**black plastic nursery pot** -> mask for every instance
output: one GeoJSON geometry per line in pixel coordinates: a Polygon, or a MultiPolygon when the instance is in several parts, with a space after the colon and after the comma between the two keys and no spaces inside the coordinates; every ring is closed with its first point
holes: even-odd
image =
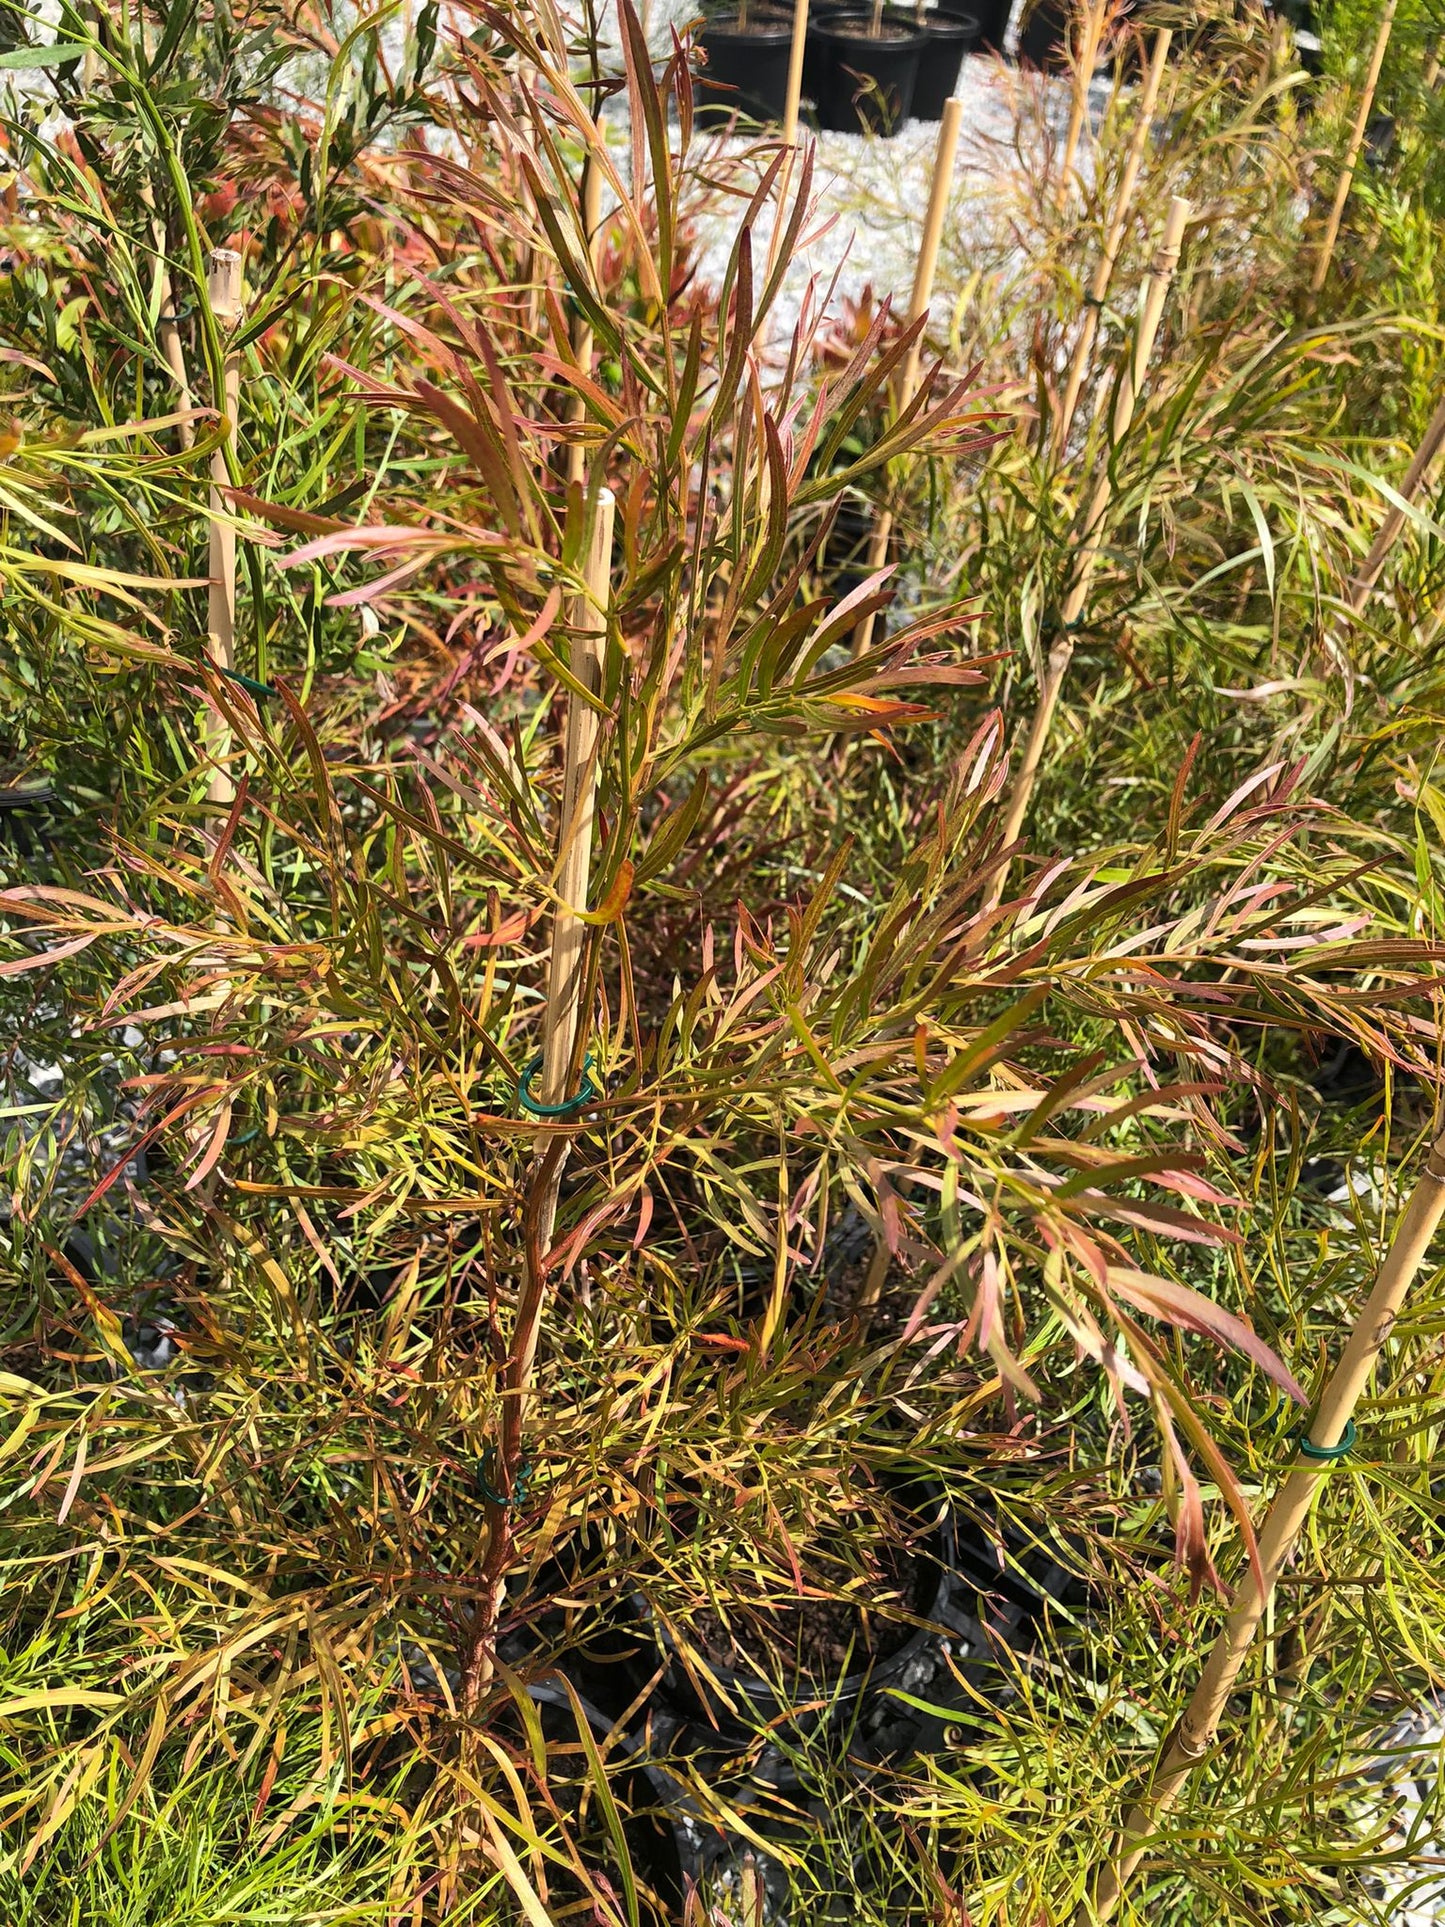
{"type": "Polygon", "coordinates": [[[1050,72],[1061,72],[1068,66],[1070,28],[1075,17],[1073,8],[1059,0],[1031,0],[1025,11],[1019,33],[1017,56],[1020,65],[1050,72]]]}
{"type": "Polygon", "coordinates": [[[848,9],[841,4],[810,7],[805,42],[802,81],[802,95],[808,103],[815,104],[826,63],[826,55],[819,31],[829,21],[848,9]]]}
{"type": "Polygon", "coordinates": [[[782,120],[785,110],[792,35],[792,18],[777,10],[749,11],[743,25],[736,14],[709,19],[696,38],[694,50],[704,57],[694,68],[695,101],[700,117],[714,123],[735,114],[762,122],[782,120]]]}
{"type": "Polygon", "coordinates": [[[931,9],[924,17],[923,27],[927,40],[927,46],[920,60],[913,98],[913,117],[924,122],[941,120],[945,103],[956,89],[964,55],[977,47],[980,35],[980,21],[972,14],[945,7],[931,9]]]}
{"type": "Polygon", "coordinates": [[[1366,166],[1377,173],[1388,169],[1394,156],[1396,137],[1396,120],[1388,114],[1376,114],[1369,118],[1365,133],[1364,156],[1366,166]]]}
{"type": "MultiPolygon", "coordinates": [[[[990,1638],[968,1604],[981,1590],[973,1581],[958,1589],[954,1572],[956,1553],[952,1518],[937,1496],[927,1499],[929,1514],[916,1556],[912,1595],[903,1603],[907,1618],[879,1619],[832,1600],[810,1600],[794,1613],[812,1622],[781,1639],[771,1671],[721,1653],[717,1627],[671,1630],[641,1597],[634,1601],[639,1635],[631,1666],[637,1686],[658,1678],[657,1701],[712,1747],[741,1753],[767,1728],[779,1744],[766,1746],[753,1767],[758,1778],[784,1787],[796,1784],[787,1756],[792,1746],[823,1730],[845,1734],[849,1757],[866,1763],[933,1749],[967,1696],[960,1698],[955,1666],[983,1675],[990,1655],[990,1638]],[[837,1662],[819,1661],[806,1668],[798,1653],[810,1637],[836,1641],[837,1662]],[[790,1637],[798,1641],[791,1654],[782,1650],[790,1637]]],[[[1007,1639],[1001,1620],[992,1632],[1007,1639]]]]}
{"type": "Polygon", "coordinates": [[[867,578],[867,557],[874,527],[874,511],[871,504],[860,498],[847,496],[842,501],[817,558],[818,569],[831,584],[833,594],[840,598],[860,586],[867,578]]]}
{"type": "MultiPolygon", "coordinates": [[[[644,1895],[659,1904],[643,1917],[671,1921],[681,1917],[691,1892],[704,1902],[704,1918],[730,1917],[749,1884],[761,1900],[764,1921],[772,1921],[786,1905],[789,1881],[782,1861],[714,1821],[663,1759],[675,1729],[651,1715],[640,1732],[619,1731],[613,1716],[579,1692],[575,1705],[562,1684],[544,1680],[528,1687],[529,1695],[542,1711],[543,1736],[567,1749],[574,1741],[578,1706],[598,1741],[610,1740],[609,1755],[619,1766],[608,1779],[620,1815],[629,1858],[644,1895]]],[[[774,1830],[794,1836],[793,1845],[801,1844],[802,1831],[752,1820],[752,1830],[766,1840],[774,1830]]]]}
{"type": "Polygon", "coordinates": [[[1012,0],[974,0],[972,11],[976,14],[979,25],[977,45],[980,50],[1001,53],[1012,14],[1012,0]]]}
{"type": "MultiPolygon", "coordinates": [[[[1078,1584],[1045,1546],[985,1513],[955,1516],[931,1482],[907,1480],[896,1489],[895,1510],[921,1528],[912,1545],[928,1584],[917,1589],[912,1616],[932,1624],[902,1627],[902,1644],[831,1682],[813,1678],[796,1697],[744,1668],[696,1668],[643,1600],[634,1597],[619,1625],[605,1609],[590,1638],[559,1660],[574,1691],[552,1670],[528,1684],[557,1764],[551,1781],[564,1812],[576,1811],[575,1839],[585,1861],[609,1872],[616,1843],[599,1825],[597,1801],[584,1798],[589,1773],[577,1734],[578,1708],[607,1753],[610,1780],[648,1927],[677,1921],[694,1893],[709,1922],[770,1923],[851,1920],[846,1893],[827,1903],[837,1871],[831,1855],[815,1858],[818,1831],[833,1836],[843,1817],[830,1805],[839,1781],[814,1779],[820,1745],[864,1797],[873,1775],[921,1753],[960,1755],[990,1728],[989,1705],[1005,1701],[1011,1689],[999,1655],[1033,1645],[1052,1599],[1078,1598],[1078,1584]],[[800,1914],[793,1867],[803,1869],[808,1911],[800,1914]],[[715,1791],[721,1812],[713,1812],[695,1788],[715,1791]],[[746,1832],[734,1831],[727,1813],[746,1816],[746,1832]]],[[[503,1657],[524,1675],[539,1653],[533,1636],[508,1640],[503,1657]]],[[[604,1559],[600,1544],[578,1549],[575,1579],[604,1559]]],[[[556,1650],[557,1623],[542,1642],[556,1650]]]]}
{"type": "Polygon", "coordinates": [[[825,130],[851,133],[868,132],[890,137],[911,116],[920,60],[929,45],[925,32],[885,19],[876,38],[871,32],[871,16],[861,13],[825,17],[816,30],[819,58],[815,97],[819,126],[825,130]]]}
{"type": "Polygon", "coordinates": [[[1304,71],[1317,78],[1323,70],[1323,49],[1316,16],[1312,0],[1274,0],[1269,10],[1277,16],[1287,21],[1293,30],[1297,57],[1304,71]]]}
{"type": "Polygon", "coordinates": [[[50,856],[52,851],[49,825],[55,798],[50,786],[31,786],[27,788],[0,788],[0,869],[8,868],[12,857],[23,863],[50,856]]]}
{"type": "MultiPolygon", "coordinates": [[[[816,107],[829,56],[821,35],[824,29],[841,21],[848,21],[857,19],[867,0],[821,0],[820,4],[812,4],[810,0],[801,91],[806,101],[816,107]]],[[[886,10],[886,15],[896,24],[908,25],[912,23],[912,16],[891,5],[886,10]]]]}

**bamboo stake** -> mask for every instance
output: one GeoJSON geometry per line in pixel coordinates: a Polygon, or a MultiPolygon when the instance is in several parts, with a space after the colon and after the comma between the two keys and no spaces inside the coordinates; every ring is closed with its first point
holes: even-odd
{"type": "MultiPolygon", "coordinates": [[[[499,1446],[492,1474],[494,1493],[487,1501],[488,1545],[464,1673],[463,1705],[474,1712],[495,1673],[494,1644],[515,1544],[512,1515],[523,1473],[524,1428],[547,1293],[546,1258],[554,1231],[561,1181],[569,1145],[564,1133],[542,1137],[524,1208],[525,1270],[504,1382],[499,1446]]],[[[567,1094],[583,1018],[581,998],[585,985],[585,929],[578,913],[586,909],[591,876],[591,849],[597,777],[598,714],[592,705],[573,696],[568,706],[558,843],[557,906],[554,912],[543,1041],[541,1091],[544,1105],[562,1104],[567,1094]]],[[[598,494],[584,565],[585,593],[572,599],[570,666],[574,678],[593,694],[601,693],[615,510],[614,494],[604,487],[598,494]]]]}
{"type": "Polygon", "coordinates": [[[790,147],[796,143],[809,11],[809,0],[795,0],[793,27],[782,130],[783,143],[790,147]]]}
{"type": "MultiPolygon", "coordinates": [[[[162,354],[175,384],[181,409],[189,412],[194,406],[174,304],[174,293],[168,268],[162,265],[159,280],[161,311],[159,323],[159,337],[162,354]]],[[[182,451],[189,451],[193,445],[194,433],[191,421],[185,418],[176,425],[182,451]]]]}
{"type": "MultiPolygon", "coordinates": [[[[943,227],[952,187],[963,106],[960,97],[952,96],[944,104],[935,156],[935,167],[916,268],[908,318],[910,326],[927,315],[932,296],[943,227]]],[[[923,345],[921,332],[909,351],[894,390],[894,409],[899,414],[913,400],[918,387],[923,345]]],[[[870,575],[885,566],[893,522],[892,511],[880,509],[869,544],[866,569],[870,575]]],[[[853,653],[862,654],[871,644],[876,612],[864,616],[853,633],[853,653]]]]}
{"type": "MultiPolygon", "coordinates": [[[[234,450],[239,397],[239,355],[229,348],[224,361],[224,393],[216,398],[226,420],[225,438],[210,460],[208,636],[211,658],[220,669],[235,670],[236,538],[223,490],[229,485],[228,451],[234,450]]],[[[242,313],[242,266],[240,254],[228,249],[214,249],[208,260],[207,297],[213,315],[222,328],[233,328],[242,313]]],[[[228,809],[236,794],[228,765],[231,747],[231,729],[220,716],[213,713],[207,733],[207,749],[213,767],[208,786],[208,799],[220,808],[228,809]]]]}
{"type": "MultiPolygon", "coordinates": [[[[583,169],[580,210],[588,257],[595,275],[597,264],[597,244],[601,223],[601,171],[589,155],[583,169]]],[[[591,326],[579,315],[575,324],[574,349],[582,374],[590,374],[594,341],[591,326]]],[[[586,474],[587,461],[585,444],[579,439],[570,444],[568,460],[568,481],[581,482],[586,474]]],[[[580,392],[572,396],[570,418],[573,423],[581,423],[586,418],[586,404],[580,392]]],[[[597,124],[597,139],[603,139],[601,125],[597,124]]]]}
{"type": "MultiPolygon", "coordinates": [[[[1017,840],[1026,816],[1058,700],[1074,649],[1074,634],[1084,609],[1101,550],[1102,527],[1112,498],[1112,482],[1107,464],[1101,473],[1081,524],[1079,549],[1060,616],[1058,633],[1050,650],[1021,764],[1010,794],[1002,838],[1005,847],[1017,840]]],[[[1152,270],[1141,288],[1134,350],[1121,375],[1111,426],[1111,440],[1116,446],[1129,429],[1153,349],[1192,206],[1185,198],[1173,196],[1152,270]]],[[[991,907],[1001,901],[1010,866],[1006,861],[997,871],[987,900],[991,907]]]]}
{"type": "MultiPolygon", "coordinates": [[[[567,1096],[582,1018],[581,997],[584,981],[586,928],[577,913],[586,911],[590,883],[597,772],[598,715],[593,706],[573,696],[568,707],[559,833],[557,888],[543,1032],[541,1099],[545,1105],[561,1104],[567,1096]]],[[[574,599],[571,612],[571,670],[577,682],[596,695],[601,690],[615,511],[613,492],[604,488],[598,495],[584,566],[585,594],[574,599]]],[[[550,1196],[539,1215],[544,1252],[551,1238],[561,1177],[559,1162],[550,1196]]]]}
{"type": "MultiPolygon", "coordinates": [[[[1348,606],[1352,615],[1360,616],[1406,520],[1406,509],[1391,502],[1365,561],[1353,581],[1348,597],[1348,606]]],[[[1442,397],[1397,492],[1407,506],[1412,502],[1445,441],[1445,397],[1442,397]]]]}
{"type": "Polygon", "coordinates": [[[1056,453],[1063,453],[1097,333],[1102,306],[1107,295],[1126,228],[1142,162],[1150,134],[1155,108],[1173,32],[1168,27],[1159,29],[1138,104],[1138,114],[1116,201],[1090,288],[1069,373],[1056,431],[1056,453]]]}
{"type": "MultiPolygon", "coordinates": [[[[1321,1487],[1320,1467],[1301,1454],[1277,1494],[1258,1539],[1263,1585],[1252,1565],[1236,1591],[1229,1614],[1185,1710],[1165,1746],[1147,1791],[1125,1818],[1115,1860],[1101,1871],[1092,1902],[1078,1910],[1078,1925],[1111,1918],[1160,1818],[1168,1811],[1194,1767],[1209,1752],[1229,1698],[1273,1594],[1279,1575],[1291,1554],[1321,1487]]],[[[1425,1169],[1411,1195],[1367,1301],[1357,1319],[1343,1355],[1323,1393],[1308,1428],[1308,1444],[1318,1453],[1331,1454],[1348,1435],[1353,1415],[1445,1210],[1445,1137],[1433,1144],[1425,1169]]]]}
{"type": "MultiPolygon", "coordinates": [[[[151,217],[153,239],[157,255],[160,310],[158,325],[161,352],[176,387],[182,410],[189,411],[194,405],[174,303],[174,290],[167,260],[167,241],[164,227],[156,213],[154,198],[147,182],[141,189],[141,201],[151,217]]],[[[187,451],[193,446],[194,432],[190,420],[184,420],[177,426],[182,451],[187,451]]]]}
{"type": "Polygon", "coordinates": [[[1345,159],[1343,164],[1325,234],[1322,240],[1310,286],[1312,293],[1317,293],[1323,288],[1332,259],[1367,128],[1371,109],[1391,34],[1398,0],[1386,0],[1386,6],[1380,23],[1345,159]]]}
{"type": "MultiPolygon", "coordinates": [[[[102,70],[98,40],[94,39],[86,45],[81,64],[81,87],[83,95],[88,98],[94,93],[102,70]]],[[[83,16],[92,36],[99,36],[99,8],[93,4],[83,9],[83,16]]]]}
{"type": "Polygon", "coordinates": [[[1083,38],[1078,51],[1073,80],[1071,111],[1059,179],[1059,199],[1063,199],[1072,175],[1076,152],[1087,113],[1088,88],[1096,65],[1108,0],[1097,0],[1097,4],[1086,6],[1083,24],[1083,38]]]}

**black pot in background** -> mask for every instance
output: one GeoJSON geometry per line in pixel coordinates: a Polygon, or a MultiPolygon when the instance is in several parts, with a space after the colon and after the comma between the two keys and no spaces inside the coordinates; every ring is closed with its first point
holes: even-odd
{"type": "Polygon", "coordinates": [[[976,48],[980,34],[980,22],[974,15],[939,6],[925,14],[924,29],[928,44],[920,60],[913,98],[913,116],[922,121],[939,121],[945,104],[956,88],[964,55],[976,48]]]}
{"type": "MultiPolygon", "coordinates": [[[[766,1747],[754,1763],[754,1777],[782,1786],[795,1785],[789,1741],[824,1728],[845,1733],[850,1757],[857,1761],[883,1760],[936,1749],[948,1724],[965,1716],[974,1696],[962,1695],[949,1658],[974,1678],[975,1692],[982,1692],[990,1666],[990,1637],[968,1609],[968,1598],[984,1593],[982,1578],[956,1586],[954,1523],[935,1492],[924,1503],[940,1510],[930,1530],[932,1569],[927,1600],[918,1605],[918,1618],[928,1624],[913,1629],[897,1651],[838,1680],[818,1683],[826,1693],[798,1708],[781,1695],[772,1680],[715,1664],[709,1671],[685,1663],[667,1632],[642,1599],[635,1601],[642,1639],[632,1661],[638,1686],[662,1674],[655,1701],[715,1747],[744,1751],[767,1726],[781,1738],[781,1748],[766,1747]]],[[[995,1637],[1009,1638],[1000,1618],[992,1629],[995,1637]]]]}
{"type": "MultiPolygon", "coordinates": [[[[670,1748],[676,1733],[666,1716],[650,1711],[646,1717],[646,1742],[627,1731],[618,1732],[614,1717],[579,1693],[581,1711],[599,1741],[612,1736],[611,1758],[626,1761],[617,1774],[608,1777],[622,1815],[624,1836],[633,1867],[674,1918],[680,1918],[690,1889],[709,1897],[724,1897],[741,1887],[745,1861],[765,1896],[764,1919],[772,1919],[778,1906],[786,1903],[790,1884],[784,1863],[761,1851],[751,1842],[712,1823],[679,1777],[653,1755],[670,1748]]],[[[528,1686],[528,1695],[542,1711],[543,1736],[566,1747],[575,1745],[576,1709],[562,1684],[546,1680],[528,1686]]],[[[722,1761],[709,1762],[716,1771],[722,1761]]]]}
{"type": "Polygon", "coordinates": [[[1388,168],[1394,155],[1396,136],[1396,122],[1393,116],[1386,114],[1370,115],[1366,128],[1364,152],[1365,165],[1373,171],[1382,172],[1388,168]]]}
{"type": "Polygon", "coordinates": [[[1296,53],[1302,68],[1313,77],[1318,77],[1323,69],[1323,50],[1313,0],[1273,0],[1270,11],[1287,21],[1294,31],[1296,53]]]}
{"type": "Polygon", "coordinates": [[[704,120],[717,121],[736,113],[758,121],[781,121],[785,108],[792,35],[792,19],[778,10],[749,10],[746,28],[739,28],[736,14],[708,20],[697,37],[695,46],[707,57],[693,72],[697,111],[704,120]]]}
{"type": "Polygon", "coordinates": [[[840,600],[862,584],[867,578],[867,555],[873,532],[875,510],[864,498],[847,495],[843,499],[817,559],[818,572],[829,583],[831,595],[840,600]]]}
{"type": "Polygon", "coordinates": [[[1073,9],[1062,0],[1031,0],[1026,8],[1019,35],[1017,54],[1020,65],[1053,72],[1063,71],[1068,66],[1068,40],[1071,23],[1074,17],[1073,9]]]}
{"type": "Polygon", "coordinates": [[[831,131],[894,134],[911,115],[920,59],[928,48],[927,35],[886,19],[879,38],[870,35],[871,16],[860,12],[831,16],[821,22],[817,30],[820,64],[815,97],[820,127],[831,131]]]}
{"type": "Polygon", "coordinates": [[[12,854],[21,864],[54,854],[49,829],[55,797],[54,792],[48,784],[0,789],[0,868],[9,868],[12,854]]]}
{"type": "Polygon", "coordinates": [[[1037,1625],[1053,1601],[1077,1608],[1087,1602],[1087,1585],[1056,1555],[1068,1551],[1062,1545],[1053,1550],[1038,1542],[1029,1542],[1013,1527],[976,1517],[954,1516],[955,1547],[954,1580],[955,1607],[972,1615],[989,1633],[1017,1651],[1031,1645],[1037,1625]]]}
{"type": "MultiPolygon", "coordinates": [[[[821,35],[823,29],[842,21],[855,22],[866,15],[867,0],[821,0],[815,5],[810,1],[805,47],[802,88],[803,98],[816,105],[828,58],[821,35]]],[[[885,8],[884,18],[888,25],[913,29],[916,25],[915,9],[891,1],[885,8]]]]}
{"type": "Polygon", "coordinates": [[[1295,34],[1295,49],[1302,69],[1313,78],[1319,78],[1323,72],[1323,43],[1318,33],[1310,28],[1298,28],[1295,34]]]}
{"type": "Polygon", "coordinates": [[[802,83],[802,94],[807,101],[816,104],[827,63],[827,54],[820,36],[821,29],[832,20],[853,10],[840,2],[810,7],[805,43],[802,83]]]}
{"type": "Polygon", "coordinates": [[[1012,14],[1012,0],[973,0],[971,11],[976,14],[979,22],[978,46],[980,50],[1001,53],[1012,14]]]}

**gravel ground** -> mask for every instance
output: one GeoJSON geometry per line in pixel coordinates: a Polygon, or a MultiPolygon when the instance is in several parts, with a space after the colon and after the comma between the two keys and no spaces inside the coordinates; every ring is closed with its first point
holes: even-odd
{"type": "MultiPolygon", "coordinates": [[[[820,302],[834,289],[828,309],[835,313],[870,294],[906,313],[933,178],[939,131],[937,124],[910,121],[890,139],[826,132],[814,135],[816,218],[805,244],[794,254],[775,312],[770,341],[776,347],[790,336],[810,284],[820,302]]],[[[1068,81],[1023,72],[991,55],[965,59],[956,91],[964,109],[933,311],[936,325],[968,275],[977,270],[1006,275],[1023,263],[1012,239],[1011,211],[1021,188],[1021,154],[1038,153],[1050,139],[1062,138],[1072,100],[1068,81]]],[[[701,277],[716,286],[724,274],[733,240],[733,211],[726,208],[700,225],[701,277]]],[[[1091,90],[1092,119],[1104,109],[1108,86],[1101,80],[1091,90]]],[[[726,150],[741,151],[749,142],[737,138],[722,143],[726,150]]],[[[1080,164],[1088,170],[1088,139],[1081,143],[1080,164]]],[[[759,254],[766,247],[767,231],[757,236],[759,254]]]]}
{"type": "Polygon", "coordinates": [[[1414,1857],[1414,1867],[1397,1869],[1381,1881],[1380,1906],[1393,1927],[1440,1927],[1445,1920],[1445,1861],[1441,1849],[1438,1814],[1435,1809],[1445,1743],[1445,1696],[1437,1694],[1411,1713],[1402,1716],[1381,1739],[1382,1752],[1376,1773],[1382,1789],[1377,1811],[1387,1816],[1391,1847],[1414,1857]]]}

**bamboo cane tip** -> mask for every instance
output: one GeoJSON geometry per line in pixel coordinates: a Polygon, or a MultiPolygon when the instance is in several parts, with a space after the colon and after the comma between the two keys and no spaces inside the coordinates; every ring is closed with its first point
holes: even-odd
{"type": "Polygon", "coordinates": [[[216,248],[211,251],[208,259],[207,292],[210,307],[218,320],[232,320],[238,316],[241,308],[242,262],[240,254],[232,249],[216,248]]]}

